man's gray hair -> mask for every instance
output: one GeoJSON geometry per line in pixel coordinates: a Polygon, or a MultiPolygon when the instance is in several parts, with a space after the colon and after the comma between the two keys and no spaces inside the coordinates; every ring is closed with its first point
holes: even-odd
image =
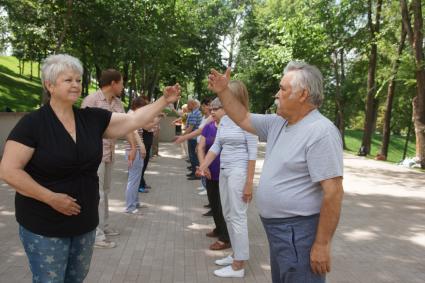
{"type": "Polygon", "coordinates": [[[320,107],[322,103],[324,98],[323,91],[323,77],[320,71],[317,67],[313,66],[301,61],[292,61],[287,64],[284,70],[284,75],[290,72],[294,72],[293,77],[291,81],[291,86],[293,90],[305,89],[308,91],[310,98],[310,102],[317,107],[320,107]]]}
{"type": "Polygon", "coordinates": [[[222,104],[219,98],[217,96],[210,104],[211,107],[214,108],[222,108],[222,104]]]}
{"type": "Polygon", "coordinates": [[[76,72],[82,75],[83,73],[83,68],[81,62],[76,58],[72,56],[65,54],[59,54],[57,55],[50,55],[45,59],[41,68],[41,77],[43,88],[47,91],[45,84],[45,81],[49,81],[50,83],[55,84],[58,77],[63,72],[71,70],[76,72]]]}

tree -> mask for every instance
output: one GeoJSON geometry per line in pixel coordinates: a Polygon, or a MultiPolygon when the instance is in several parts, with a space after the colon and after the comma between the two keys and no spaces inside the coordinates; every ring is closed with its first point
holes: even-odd
{"type": "Polygon", "coordinates": [[[372,135],[374,131],[375,122],[377,117],[376,115],[378,107],[378,101],[375,96],[376,94],[376,81],[375,79],[376,75],[378,51],[377,50],[377,37],[379,33],[380,29],[380,25],[382,4],[382,0],[378,0],[376,4],[375,18],[374,22],[372,19],[373,15],[372,8],[372,0],[368,0],[368,24],[370,35],[370,52],[368,69],[367,90],[365,118],[364,126],[362,143],[358,154],[363,156],[369,154],[371,146],[372,135]]]}
{"type": "Polygon", "coordinates": [[[5,10],[0,6],[0,54],[4,52],[5,51],[7,47],[8,39],[7,14],[5,10]]]}
{"type": "Polygon", "coordinates": [[[396,82],[396,78],[400,64],[400,58],[402,54],[404,48],[406,36],[406,32],[402,25],[400,34],[400,38],[398,46],[397,56],[393,64],[392,69],[391,77],[388,86],[387,94],[387,98],[385,104],[385,111],[382,140],[381,148],[379,153],[378,160],[386,160],[387,158],[389,144],[391,131],[390,125],[391,123],[391,119],[392,109],[395,92],[396,82]]]}
{"type": "Polygon", "coordinates": [[[421,163],[421,168],[425,169],[425,71],[423,47],[423,26],[422,5],[420,0],[412,0],[409,10],[406,0],[400,0],[400,4],[403,26],[407,33],[408,40],[413,50],[415,61],[416,71],[415,69],[416,85],[416,95],[413,101],[413,115],[416,137],[416,154],[419,158],[421,163]],[[413,28],[410,15],[413,15],[413,28]]]}

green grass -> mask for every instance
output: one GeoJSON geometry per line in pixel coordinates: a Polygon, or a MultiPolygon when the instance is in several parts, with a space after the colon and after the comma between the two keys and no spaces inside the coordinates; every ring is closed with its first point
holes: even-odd
{"type": "MultiPolygon", "coordinates": [[[[388,154],[387,161],[392,162],[398,162],[402,160],[405,143],[405,137],[394,135],[392,135],[390,141],[389,149],[388,154]]],[[[347,151],[352,153],[357,154],[361,144],[362,140],[363,132],[360,130],[345,130],[345,139],[347,151]]],[[[380,149],[382,138],[381,134],[374,134],[373,136],[371,150],[370,158],[374,158],[380,149]]],[[[407,153],[406,157],[411,157],[415,156],[415,146],[414,135],[409,141],[407,153]]]]}
{"type": "MultiPolygon", "coordinates": [[[[23,76],[19,74],[19,64],[17,59],[12,56],[0,56],[0,111],[5,111],[6,106],[15,112],[29,112],[38,108],[41,102],[42,90],[41,80],[38,77],[38,63],[34,62],[33,65],[33,79],[30,81],[30,62],[25,62],[24,72],[23,76]]],[[[96,91],[96,85],[90,84],[89,93],[96,91]]],[[[83,98],[80,98],[75,105],[79,107],[83,98]]]]}
{"type": "Polygon", "coordinates": [[[42,90],[41,82],[37,75],[38,63],[33,63],[33,79],[30,81],[30,66],[29,62],[25,62],[25,73],[19,76],[18,61],[15,57],[5,56],[0,56],[0,111],[4,111],[7,106],[15,112],[26,112],[37,108],[40,103],[42,90]]]}

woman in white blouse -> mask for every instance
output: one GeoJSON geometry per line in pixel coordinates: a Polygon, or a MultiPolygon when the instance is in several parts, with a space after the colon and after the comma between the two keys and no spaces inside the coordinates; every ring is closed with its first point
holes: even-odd
{"type": "MultiPolygon", "coordinates": [[[[215,264],[226,267],[213,271],[215,275],[221,277],[244,277],[244,262],[249,259],[249,245],[247,221],[247,212],[248,204],[252,199],[252,195],[253,181],[257,151],[257,137],[245,131],[235,124],[228,116],[224,116],[220,122],[214,144],[210,149],[204,161],[199,168],[200,172],[205,172],[210,164],[219,153],[220,155],[220,177],[219,181],[221,202],[224,216],[228,230],[233,251],[233,255],[215,261],[215,264]]],[[[249,105],[248,96],[248,92],[244,84],[239,81],[230,81],[229,86],[231,93],[241,102],[248,111],[249,105]]]]}

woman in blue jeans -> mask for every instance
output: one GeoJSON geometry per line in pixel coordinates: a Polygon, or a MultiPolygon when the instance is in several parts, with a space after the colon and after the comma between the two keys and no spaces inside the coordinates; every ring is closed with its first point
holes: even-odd
{"type": "MultiPolygon", "coordinates": [[[[128,162],[128,178],[125,196],[126,200],[126,208],[125,212],[131,214],[137,214],[140,207],[139,198],[139,194],[138,192],[142,174],[142,170],[144,165],[144,160],[146,156],[146,151],[145,146],[143,142],[143,128],[139,128],[134,132],[136,139],[136,156],[133,162],[128,162]]],[[[131,114],[138,109],[142,107],[147,105],[147,104],[144,98],[140,96],[134,98],[131,105],[131,109],[127,112],[131,114]]],[[[127,161],[131,147],[129,143],[126,143],[125,151],[127,161]]]]}
{"type": "MultiPolygon", "coordinates": [[[[33,276],[33,282],[82,282],[88,273],[93,250],[96,229],[99,219],[98,209],[99,199],[99,182],[97,171],[102,158],[102,138],[117,138],[146,125],[168,105],[179,99],[180,89],[178,85],[165,88],[164,95],[153,104],[142,111],[138,110],[132,115],[121,113],[114,113],[103,109],[87,107],[81,110],[73,106],[80,96],[82,90],[81,79],[83,72],[83,67],[77,58],[64,54],[48,56],[42,67],[42,84],[49,98],[48,103],[37,110],[23,117],[9,134],[0,166],[0,178],[16,190],[15,203],[15,213],[19,228],[19,234],[26,253],[33,276]]],[[[123,86],[121,80],[115,87],[123,86]]]]}

